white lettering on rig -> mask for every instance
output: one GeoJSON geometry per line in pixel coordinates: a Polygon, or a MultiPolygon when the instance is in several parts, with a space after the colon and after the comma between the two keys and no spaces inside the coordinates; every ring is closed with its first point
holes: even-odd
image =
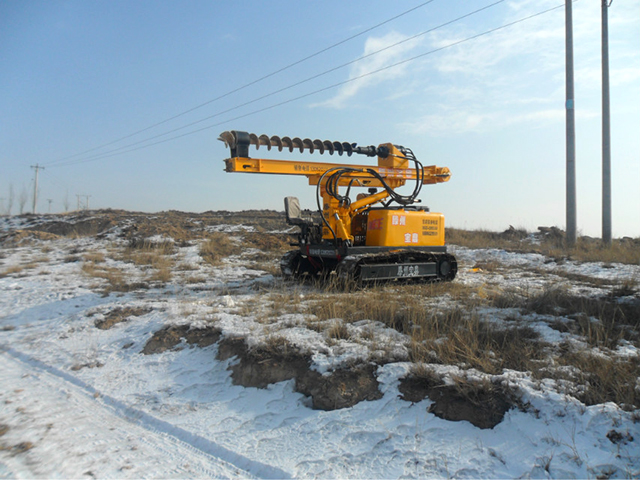
{"type": "Polygon", "coordinates": [[[410,277],[419,276],[420,274],[418,265],[399,265],[398,267],[397,276],[400,277],[410,277]]]}

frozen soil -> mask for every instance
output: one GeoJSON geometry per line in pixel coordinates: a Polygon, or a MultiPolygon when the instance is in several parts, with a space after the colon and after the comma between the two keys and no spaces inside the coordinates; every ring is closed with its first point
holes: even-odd
{"type": "Polygon", "coordinates": [[[135,213],[108,210],[65,215],[25,216],[0,219],[0,478],[82,477],[400,478],[461,477],[631,478],[640,475],[640,365],[638,325],[640,266],[592,263],[498,249],[472,249],[450,246],[460,265],[457,280],[434,296],[418,288],[390,285],[351,293],[337,292],[315,285],[294,285],[281,281],[277,260],[287,248],[289,228],[279,212],[135,213]],[[465,358],[442,347],[455,330],[429,341],[409,314],[415,307],[434,314],[434,323],[451,314],[480,318],[480,324],[498,327],[497,343],[511,341],[511,332],[519,331],[523,357],[503,366],[496,353],[469,348],[465,358]],[[386,320],[366,306],[375,300],[384,305],[396,297],[408,303],[386,320]],[[607,374],[621,378],[619,383],[600,383],[607,374]],[[444,362],[445,354],[465,360],[444,362]]]}

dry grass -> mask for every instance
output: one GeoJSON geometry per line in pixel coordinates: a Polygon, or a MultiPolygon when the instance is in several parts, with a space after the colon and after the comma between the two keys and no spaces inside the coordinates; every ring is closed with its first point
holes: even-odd
{"type": "Polygon", "coordinates": [[[227,234],[220,232],[214,232],[209,235],[207,239],[200,244],[200,255],[209,264],[216,266],[220,264],[224,258],[234,255],[240,255],[244,249],[243,246],[238,243],[227,234]]]}
{"type": "Polygon", "coordinates": [[[574,247],[568,248],[565,243],[564,234],[561,230],[552,227],[547,235],[537,235],[540,240],[539,244],[531,242],[529,233],[522,229],[509,229],[501,233],[482,230],[466,230],[447,227],[446,234],[447,243],[458,245],[474,249],[481,248],[498,248],[514,251],[539,253],[552,258],[566,258],[588,262],[622,263],[640,265],[640,239],[613,239],[611,246],[604,246],[600,240],[587,237],[579,237],[574,247]]]}
{"type": "Polygon", "coordinates": [[[132,239],[124,250],[119,255],[120,260],[140,266],[151,266],[155,268],[161,268],[168,265],[173,265],[173,261],[168,257],[173,254],[175,250],[175,244],[171,241],[157,242],[157,243],[144,240],[132,239]]]}
{"type": "Polygon", "coordinates": [[[275,290],[269,293],[266,298],[267,301],[266,310],[264,310],[263,315],[275,317],[290,313],[306,313],[306,307],[303,301],[305,298],[297,288],[287,288],[287,285],[282,284],[277,286],[275,290]]]}
{"type": "Polygon", "coordinates": [[[243,235],[243,243],[246,248],[254,248],[279,255],[284,253],[291,248],[290,243],[292,238],[288,235],[260,232],[248,232],[243,235]]]}
{"type": "Polygon", "coordinates": [[[165,284],[171,281],[173,277],[172,268],[171,269],[172,264],[170,260],[166,260],[170,263],[164,266],[156,266],[154,270],[148,278],[149,281],[153,282],[157,282],[165,284]]]}
{"type": "Polygon", "coordinates": [[[336,340],[347,340],[351,337],[349,333],[348,328],[346,324],[340,320],[335,320],[331,325],[327,332],[329,338],[336,340]]]}
{"type": "Polygon", "coordinates": [[[181,263],[177,265],[175,269],[179,271],[194,271],[199,270],[199,266],[188,263],[181,263]]]}
{"type": "Polygon", "coordinates": [[[636,357],[617,359],[594,354],[594,352],[586,350],[577,350],[568,346],[557,359],[560,365],[573,367],[570,374],[560,374],[556,371],[547,371],[545,376],[570,381],[561,383],[569,394],[573,395],[587,405],[593,405],[608,402],[613,402],[628,410],[640,407],[640,391],[637,387],[637,380],[640,376],[640,360],[636,357]]]}
{"type": "Polygon", "coordinates": [[[91,278],[97,278],[105,280],[108,282],[108,286],[103,288],[104,293],[117,292],[128,292],[140,289],[144,289],[148,288],[148,284],[141,282],[128,282],[125,273],[120,269],[114,267],[110,267],[102,265],[98,265],[92,262],[85,262],[82,267],[82,273],[91,278]]]}
{"type": "Polygon", "coordinates": [[[580,335],[592,346],[613,349],[618,345],[621,340],[637,341],[640,336],[640,301],[634,301],[623,303],[617,302],[614,296],[590,297],[581,296],[570,293],[566,288],[556,285],[551,285],[540,291],[523,295],[507,291],[502,291],[487,298],[488,305],[498,308],[519,308],[523,314],[534,313],[549,316],[562,317],[568,320],[566,329],[580,335]]]}
{"type": "Polygon", "coordinates": [[[515,230],[515,234],[502,234],[485,230],[468,230],[453,228],[447,228],[445,236],[447,243],[449,243],[474,249],[481,248],[518,248],[523,244],[522,240],[528,236],[527,232],[522,229],[515,230]]]}
{"type": "Polygon", "coordinates": [[[260,347],[262,353],[271,353],[279,356],[282,355],[286,356],[290,353],[298,352],[297,350],[285,337],[276,334],[272,334],[267,336],[264,340],[260,347]]]}
{"type": "Polygon", "coordinates": [[[88,252],[90,253],[85,253],[83,257],[85,261],[90,262],[97,263],[101,263],[105,261],[105,256],[103,253],[99,252],[88,252]]]}
{"type": "Polygon", "coordinates": [[[134,237],[129,240],[127,250],[130,252],[137,251],[158,253],[164,255],[169,255],[174,253],[175,249],[175,244],[173,240],[153,241],[143,238],[134,237]]]}
{"type": "MultiPolygon", "coordinates": [[[[322,320],[341,319],[348,323],[366,319],[380,322],[408,336],[410,359],[415,362],[454,364],[478,369],[487,373],[501,373],[504,368],[526,370],[530,368],[530,362],[540,360],[546,347],[534,330],[526,326],[512,326],[505,328],[482,317],[475,307],[445,309],[427,305],[423,296],[392,291],[377,290],[348,294],[326,296],[312,304],[309,311],[322,320]]],[[[422,287],[422,290],[440,291],[447,287],[422,287]]],[[[468,305],[473,305],[478,301],[467,297],[468,305]]],[[[335,323],[331,331],[337,329],[340,323],[335,323]]]]}
{"type": "Polygon", "coordinates": [[[259,261],[251,264],[251,268],[263,271],[275,277],[281,275],[281,268],[279,262],[274,261],[262,260],[264,261],[259,261]]]}
{"type": "MultiPolygon", "coordinates": [[[[268,323],[281,320],[282,315],[294,313],[307,315],[307,328],[323,333],[329,345],[343,340],[366,343],[372,353],[371,360],[382,363],[393,361],[399,346],[394,343],[387,349],[376,336],[378,331],[375,327],[360,330],[348,324],[362,320],[377,321],[404,334],[406,351],[416,366],[415,371],[432,371],[428,364],[456,365],[463,370],[472,368],[488,374],[501,374],[506,368],[530,373],[537,379],[558,379],[558,387],[589,405],[610,401],[629,408],[640,408],[640,392],[636,387],[640,372],[640,361],[634,357],[621,357],[617,349],[627,341],[637,349],[640,345],[640,302],[631,298],[638,293],[638,280],[631,279],[615,282],[556,271],[555,275],[580,284],[610,292],[599,297],[580,296],[561,286],[562,279],[542,290],[525,291],[489,283],[473,286],[459,282],[376,287],[346,292],[322,285],[298,287],[287,283],[279,283],[241,301],[233,312],[268,323]],[[558,345],[547,344],[526,322],[533,313],[535,319],[579,340],[558,345]]],[[[132,238],[126,247],[112,248],[108,253],[72,251],[66,261],[83,261],[82,270],[87,277],[101,280],[100,285],[104,292],[125,292],[148,287],[150,282],[168,283],[175,271],[183,271],[183,283],[199,283],[207,281],[194,271],[199,268],[185,263],[175,265],[175,242],[153,242],[132,238]],[[136,266],[143,281],[134,281],[124,270],[109,266],[108,258],[123,260],[136,266]]],[[[500,233],[448,229],[448,242],[475,248],[503,248],[516,251],[537,252],[556,258],[611,262],[640,263],[640,247],[633,241],[614,241],[612,248],[603,248],[597,241],[581,238],[574,249],[566,250],[561,237],[548,236],[538,246],[527,240],[528,234],[519,228],[500,233]]],[[[280,271],[276,259],[289,248],[287,235],[253,232],[238,233],[239,240],[224,232],[191,231],[185,223],[176,234],[179,239],[201,238],[200,254],[209,264],[218,265],[227,257],[241,254],[248,249],[260,249],[245,264],[253,263],[268,271],[280,271]]],[[[231,213],[202,215],[202,224],[247,223],[249,216],[231,213]]],[[[274,332],[264,338],[265,349],[277,352],[295,350],[282,336],[274,332]]],[[[496,262],[484,262],[473,266],[486,273],[506,273],[509,267],[496,262]]],[[[4,268],[0,276],[16,275],[38,264],[4,268]]],[[[281,230],[284,223],[280,215],[275,215],[264,224],[281,230]]],[[[171,234],[173,229],[150,225],[148,234],[171,234]]],[[[548,275],[546,271],[529,271],[534,276],[548,275]]],[[[463,390],[469,387],[463,381],[454,379],[463,390]]],[[[253,219],[259,231],[260,221],[253,219]]]]}
{"type": "Polygon", "coordinates": [[[464,368],[474,368],[489,374],[500,374],[505,369],[528,371],[534,369],[534,363],[542,358],[547,347],[539,338],[539,334],[527,326],[502,327],[484,319],[476,312],[468,312],[460,308],[435,315],[411,334],[411,346],[410,353],[412,361],[420,363],[439,363],[457,365],[464,368]]]}
{"type": "Polygon", "coordinates": [[[207,279],[205,277],[197,276],[190,276],[183,278],[182,282],[193,285],[193,284],[197,284],[206,283],[207,279]]]}
{"type": "MultiPolygon", "coordinates": [[[[174,242],[170,240],[158,242],[152,242],[146,239],[132,238],[125,249],[113,248],[110,253],[113,258],[122,261],[133,264],[139,267],[150,269],[147,276],[147,281],[153,282],[166,283],[170,282],[173,276],[173,272],[175,261],[172,256],[175,251],[175,246],[174,242]]],[[[96,263],[101,259],[98,256],[98,260],[93,259],[92,263],[96,263]]],[[[85,259],[91,259],[90,255],[85,254],[85,259]]]]}
{"type": "MultiPolygon", "coordinates": [[[[351,339],[346,323],[366,320],[378,321],[407,335],[409,358],[418,367],[435,363],[458,366],[463,369],[473,368],[488,374],[501,374],[507,369],[533,373],[535,377],[566,380],[563,388],[587,404],[612,401],[620,405],[640,407],[639,393],[635,388],[640,372],[640,363],[637,358],[617,358],[614,353],[622,338],[639,346],[640,303],[619,303],[610,297],[592,298],[576,296],[559,287],[551,288],[535,293],[504,290],[491,291],[484,288],[451,284],[415,285],[394,289],[375,288],[347,293],[325,293],[307,297],[301,305],[294,302],[296,311],[306,311],[316,316],[309,328],[326,332],[329,339],[351,339]],[[592,347],[610,353],[603,355],[550,344],[541,339],[540,334],[517,317],[498,314],[505,308],[518,308],[522,314],[536,313],[561,320],[565,330],[580,336],[592,347]],[[568,379],[562,366],[573,366],[574,375],[568,379]],[[448,295],[447,307],[438,306],[438,299],[448,295]],[[451,301],[459,306],[450,309],[451,301]],[[496,321],[501,317],[508,321],[496,321]]],[[[384,363],[393,359],[375,359],[384,363]]],[[[288,306],[283,296],[282,307],[288,306]]]]}
{"type": "Polygon", "coordinates": [[[4,271],[0,272],[0,278],[2,278],[22,272],[25,268],[24,266],[20,265],[15,265],[5,269],[4,271]]]}

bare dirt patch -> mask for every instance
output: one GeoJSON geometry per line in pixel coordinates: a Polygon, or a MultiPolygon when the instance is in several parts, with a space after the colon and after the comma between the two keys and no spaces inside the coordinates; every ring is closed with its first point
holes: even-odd
{"type": "Polygon", "coordinates": [[[379,385],[375,373],[378,365],[370,364],[365,364],[344,369],[337,370],[328,375],[322,375],[315,371],[308,371],[307,374],[297,379],[296,384],[296,390],[312,398],[314,409],[325,410],[332,410],[350,407],[362,401],[371,401],[379,399],[383,396],[379,389],[379,385]]]}
{"type": "Polygon", "coordinates": [[[402,379],[399,388],[404,400],[416,403],[428,397],[433,402],[427,411],[440,418],[452,421],[461,421],[465,420],[482,429],[490,429],[502,422],[505,413],[516,406],[513,394],[507,391],[504,387],[485,382],[475,385],[468,384],[445,385],[443,381],[432,376],[426,377],[411,376],[402,379]]]}
{"type": "Polygon", "coordinates": [[[77,364],[73,365],[70,369],[72,371],[78,371],[84,368],[100,368],[104,366],[104,363],[98,361],[94,361],[94,362],[85,363],[81,364],[77,364]]]}
{"type": "Polygon", "coordinates": [[[262,348],[249,349],[243,339],[230,338],[221,340],[218,353],[218,359],[223,360],[236,356],[240,361],[229,367],[232,372],[233,384],[248,387],[265,388],[270,384],[293,379],[302,376],[308,371],[310,364],[310,358],[299,353],[292,349],[281,348],[276,351],[272,349],[262,348]]]}
{"type": "Polygon", "coordinates": [[[311,398],[312,408],[327,411],[350,407],[364,400],[375,400],[382,397],[375,374],[377,366],[372,364],[354,366],[334,371],[326,376],[310,369],[311,362],[309,356],[300,353],[283,343],[278,347],[249,349],[243,339],[225,339],[220,342],[218,358],[223,360],[236,356],[239,361],[229,367],[232,372],[233,383],[247,387],[265,388],[270,384],[295,379],[295,390],[311,398]]]}
{"type": "Polygon", "coordinates": [[[34,443],[27,441],[11,446],[0,445],[0,450],[8,450],[10,454],[15,455],[21,454],[26,452],[34,448],[34,443]]]}
{"type": "Polygon", "coordinates": [[[163,328],[155,333],[146,343],[142,351],[145,355],[164,352],[168,350],[177,350],[184,339],[190,345],[197,345],[201,347],[205,347],[217,343],[220,338],[220,331],[212,327],[199,328],[186,325],[170,325],[163,328]]]}
{"type": "Polygon", "coordinates": [[[91,216],[87,218],[70,218],[71,221],[57,221],[46,223],[31,228],[41,232],[47,232],[59,236],[71,236],[76,237],[95,236],[116,226],[118,222],[118,215],[114,214],[107,216],[103,216],[97,217],[91,216]]]}

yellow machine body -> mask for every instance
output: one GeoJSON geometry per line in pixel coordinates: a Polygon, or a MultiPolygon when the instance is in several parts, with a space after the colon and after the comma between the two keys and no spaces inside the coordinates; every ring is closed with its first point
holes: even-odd
{"type": "MultiPolygon", "coordinates": [[[[233,157],[225,160],[226,172],[234,172],[291,175],[300,175],[308,177],[310,185],[319,185],[323,201],[323,215],[327,224],[322,231],[324,240],[333,240],[335,233],[340,240],[354,242],[357,235],[353,232],[352,221],[362,211],[388,198],[389,194],[384,191],[370,195],[364,195],[357,201],[347,206],[343,205],[335,198],[327,193],[322,175],[331,169],[348,167],[354,170],[341,177],[339,186],[348,186],[374,188],[383,186],[379,179],[372,176],[367,169],[376,171],[392,189],[405,185],[406,181],[417,180],[416,171],[395,145],[388,143],[379,145],[389,152],[386,157],[378,157],[378,166],[370,166],[317,162],[294,161],[243,157],[233,157]]],[[[423,211],[411,212],[407,211],[403,218],[412,218],[411,223],[420,223],[420,228],[398,234],[399,230],[391,222],[387,233],[381,236],[379,232],[375,232],[371,245],[388,246],[404,246],[405,233],[418,234],[419,239],[413,246],[423,246],[444,245],[444,219],[440,220],[437,236],[432,231],[423,227],[422,221],[429,222],[433,221],[428,213],[423,211]]],[[[449,181],[450,171],[447,167],[427,166],[423,168],[423,184],[434,184],[449,181]]],[[[367,232],[367,246],[369,241],[367,232]]],[[[389,223],[393,220],[392,214],[389,223]]]]}
{"type": "Polygon", "coordinates": [[[454,256],[446,252],[444,215],[416,206],[421,187],[450,181],[451,173],[447,167],[423,166],[410,149],[390,143],[360,147],[355,143],[261,135],[234,130],[221,133],[220,138],[230,149],[231,156],[224,161],[226,172],[307,176],[310,185],[316,185],[316,203],[320,221],[301,210],[297,197],[285,197],[285,211],[288,223],[300,227],[296,249],[289,252],[281,259],[281,269],[285,277],[304,278],[324,278],[334,274],[342,281],[370,282],[374,281],[452,281],[457,273],[457,262],[454,256]],[[256,158],[248,156],[250,147],[313,153],[347,155],[358,154],[377,159],[377,164],[351,164],[256,158]],[[414,191],[408,195],[400,195],[396,190],[408,182],[415,183],[414,191]],[[357,188],[366,190],[355,195],[357,188]]]}
{"type": "Polygon", "coordinates": [[[368,214],[366,238],[366,246],[398,246],[407,247],[430,246],[441,246],[445,245],[444,215],[440,213],[434,213],[418,210],[419,211],[400,209],[372,209],[368,214]]]}

